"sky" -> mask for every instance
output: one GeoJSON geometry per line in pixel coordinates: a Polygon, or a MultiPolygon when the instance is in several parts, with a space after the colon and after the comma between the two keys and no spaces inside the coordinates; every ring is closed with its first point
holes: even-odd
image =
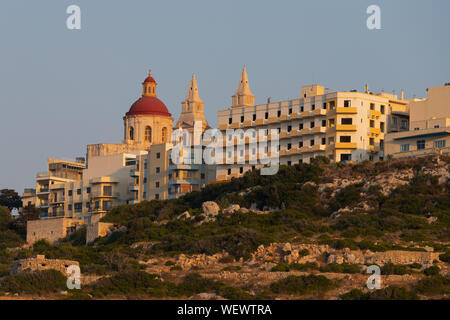
{"type": "Polygon", "coordinates": [[[181,101],[185,99],[192,73],[196,74],[200,96],[205,103],[205,115],[211,126],[217,126],[217,110],[231,107],[231,97],[236,90],[243,65],[247,67],[249,82],[257,104],[263,103],[270,97],[272,102],[299,97],[301,86],[316,83],[335,90],[362,90],[367,82],[371,91],[399,92],[404,88],[407,97],[426,97],[426,88],[450,83],[450,18],[450,0],[370,0],[318,0],[314,1],[218,0],[161,1],[63,0],[1,0],[0,8],[0,188],[12,188],[21,193],[25,187],[34,187],[36,173],[46,171],[47,158],[73,159],[86,154],[86,145],[98,143],[120,143],[123,137],[123,116],[141,93],[141,84],[150,68],[158,83],[157,95],[166,105],[176,121],[181,111],[181,101]],[[381,30],[368,30],[366,23],[368,6],[374,4],[381,8],[381,30]],[[77,4],[81,10],[81,30],[68,30],[66,8],[77,4]]]}

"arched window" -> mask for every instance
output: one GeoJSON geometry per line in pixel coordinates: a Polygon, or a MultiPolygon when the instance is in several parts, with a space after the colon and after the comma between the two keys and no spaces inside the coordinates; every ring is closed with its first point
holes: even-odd
{"type": "Polygon", "coordinates": [[[162,142],[164,143],[168,141],[166,141],[167,137],[167,129],[165,126],[162,130],[162,142]]]}
{"type": "Polygon", "coordinates": [[[145,141],[151,142],[152,140],[152,130],[150,126],[147,126],[145,129],[145,141]]]}
{"type": "Polygon", "coordinates": [[[132,127],[130,127],[129,132],[129,138],[130,140],[134,140],[134,128],[132,127]]]}

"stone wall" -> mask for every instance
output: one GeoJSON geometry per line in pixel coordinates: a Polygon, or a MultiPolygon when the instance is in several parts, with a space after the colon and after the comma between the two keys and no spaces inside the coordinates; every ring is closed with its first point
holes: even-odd
{"type": "Polygon", "coordinates": [[[69,234],[77,230],[82,226],[85,225],[85,222],[81,220],[68,218],[47,218],[49,219],[31,220],[27,222],[27,243],[32,244],[37,241],[43,239],[47,240],[51,243],[54,243],[61,239],[66,237],[69,234]]]}
{"type": "Polygon", "coordinates": [[[68,276],[66,272],[67,268],[71,265],[75,265],[79,266],[79,262],[75,261],[68,260],[50,259],[46,259],[44,255],[37,255],[36,257],[32,258],[17,260],[13,262],[11,268],[10,272],[12,275],[29,272],[39,271],[50,270],[50,269],[59,271],[66,276],[68,276]]]}
{"type": "Polygon", "coordinates": [[[87,227],[86,238],[86,244],[92,243],[94,240],[100,237],[104,237],[105,236],[111,232],[113,228],[113,224],[111,223],[96,222],[91,224],[90,223],[87,227]]]}

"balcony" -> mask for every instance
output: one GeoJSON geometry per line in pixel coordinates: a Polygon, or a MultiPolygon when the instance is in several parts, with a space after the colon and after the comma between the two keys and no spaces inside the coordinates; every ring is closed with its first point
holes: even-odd
{"type": "Polygon", "coordinates": [[[269,119],[268,117],[267,123],[271,124],[269,123],[274,123],[278,122],[278,118],[276,117],[270,117],[269,119]]]}
{"type": "Polygon", "coordinates": [[[47,187],[45,188],[40,188],[37,192],[38,195],[48,194],[49,192],[49,188],[47,187]]]}
{"type": "Polygon", "coordinates": [[[129,191],[139,191],[139,185],[135,184],[133,184],[133,183],[129,185],[129,191]]]}
{"type": "Polygon", "coordinates": [[[370,128],[370,133],[373,134],[380,134],[381,132],[382,131],[378,128],[370,128]]]}
{"type": "Polygon", "coordinates": [[[280,132],[279,137],[280,139],[284,139],[288,137],[288,132],[283,130],[283,131],[280,132]]]}
{"type": "Polygon", "coordinates": [[[336,131],[356,131],[357,129],[356,130],[356,125],[350,124],[340,124],[336,125],[336,131]]]}
{"type": "Polygon", "coordinates": [[[255,125],[263,125],[265,121],[263,120],[265,119],[257,119],[254,121],[255,125]]]}
{"type": "Polygon", "coordinates": [[[251,120],[247,121],[244,121],[243,124],[244,127],[251,127],[253,125],[253,121],[249,121],[251,120]]]}
{"type": "Polygon", "coordinates": [[[307,128],[303,128],[305,129],[300,130],[300,134],[303,135],[308,135],[312,133],[311,129],[307,128]]]}
{"type": "Polygon", "coordinates": [[[240,128],[240,123],[233,123],[229,126],[233,129],[237,129],[240,128]]]}
{"type": "Polygon", "coordinates": [[[326,149],[326,145],[315,145],[311,147],[311,151],[313,152],[320,151],[325,151],[326,149]]]}
{"type": "Polygon", "coordinates": [[[283,149],[279,151],[279,155],[281,156],[285,156],[287,154],[287,150],[285,149],[283,149]]]}
{"type": "Polygon", "coordinates": [[[371,152],[379,152],[381,149],[379,145],[377,146],[374,145],[370,145],[370,148],[371,152]]]}
{"type": "Polygon", "coordinates": [[[313,117],[312,116],[312,112],[310,111],[304,111],[300,113],[300,117],[303,118],[313,117]]]}
{"type": "Polygon", "coordinates": [[[335,148],[338,149],[356,149],[356,143],[346,142],[338,142],[335,144],[335,148]]]}
{"type": "Polygon", "coordinates": [[[380,117],[382,115],[380,111],[372,110],[370,110],[370,113],[369,113],[371,117],[380,117]]]}
{"type": "Polygon", "coordinates": [[[280,115],[279,119],[281,120],[279,121],[287,121],[288,119],[288,115],[280,115]]]}
{"type": "Polygon", "coordinates": [[[139,177],[140,175],[140,174],[139,170],[133,169],[131,170],[130,171],[130,176],[133,177],[139,177]]]}
{"type": "Polygon", "coordinates": [[[218,126],[219,130],[222,130],[223,131],[227,129],[228,128],[228,124],[222,124],[218,126]]]}
{"type": "Polygon", "coordinates": [[[59,197],[55,198],[50,199],[50,201],[49,202],[53,204],[57,203],[61,203],[65,202],[65,197],[59,197]]]}
{"type": "Polygon", "coordinates": [[[289,154],[292,155],[297,154],[299,150],[297,147],[295,147],[289,150],[289,154]]]}
{"type": "Polygon", "coordinates": [[[302,153],[308,153],[312,151],[310,146],[304,146],[302,147],[298,150],[302,153]]]}
{"type": "Polygon", "coordinates": [[[314,134],[321,133],[325,133],[326,131],[326,127],[315,127],[311,129],[311,133],[314,134]]]}
{"type": "Polygon", "coordinates": [[[120,193],[117,192],[113,193],[106,193],[98,191],[99,192],[92,192],[91,195],[92,198],[116,198],[120,197],[120,193]]]}
{"type": "Polygon", "coordinates": [[[300,130],[292,130],[289,132],[289,136],[291,137],[295,137],[299,135],[300,135],[300,130]]]}
{"type": "Polygon", "coordinates": [[[326,115],[327,111],[326,109],[317,109],[312,111],[312,115],[315,116],[326,115]]]}
{"type": "Polygon", "coordinates": [[[355,107],[337,107],[336,109],[336,113],[341,114],[357,114],[357,108],[355,107]]]}

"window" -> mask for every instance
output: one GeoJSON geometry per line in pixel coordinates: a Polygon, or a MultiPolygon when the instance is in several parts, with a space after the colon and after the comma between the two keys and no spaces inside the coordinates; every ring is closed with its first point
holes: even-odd
{"type": "Polygon", "coordinates": [[[289,114],[292,114],[293,111],[292,108],[289,108],[289,114]]]}
{"type": "Polygon", "coordinates": [[[304,112],[304,106],[302,106],[304,105],[300,106],[300,112],[304,112]]]}
{"type": "Polygon", "coordinates": [[[81,195],[81,189],[77,189],[77,195],[81,195]]]}
{"type": "Polygon", "coordinates": [[[78,213],[82,212],[82,204],[81,202],[79,203],[75,203],[74,206],[74,210],[77,214],[78,213]]]}
{"type": "Polygon", "coordinates": [[[434,125],[434,128],[439,128],[439,125],[434,125]]]}
{"type": "Polygon", "coordinates": [[[243,167],[240,167],[240,174],[244,173],[243,172],[243,167]]]}
{"type": "Polygon", "coordinates": [[[341,120],[341,124],[346,125],[352,125],[352,120],[354,119],[350,118],[342,118],[341,120]]]}
{"type": "Polygon", "coordinates": [[[230,116],[228,123],[231,124],[232,124],[232,118],[230,116]]]}
{"type": "Polygon", "coordinates": [[[244,116],[241,116],[241,123],[244,122],[244,116]]]}
{"type": "Polygon", "coordinates": [[[152,130],[150,126],[147,126],[145,129],[145,141],[151,142],[152,138],[152,130]]]}
{"type": "Polygon", "coordinates": [[[291,161],[288,161],[287,164],[289,167],[291,165],[291,161]]]}
{"type": "Polygon", "coordinates": [[[280,117],[281,115],[281,111],[278,111],[277,113],[277,117],[280,117]]]}
{"type": "Polygon", "coordinates": [[[292,131],[292,127],[290,124],[287,128],[288,133],[289,132],[292,131]]]}
{"type": "Polygon", "coordinates": [[[312,138],[310,141],[310,146],[314,146],[315,142],[314,138],[313,140],[312,138]]]}
{"type": "Polygon", "coordinates": [[[303,146],[303,141],[299,141],[299,148],[302,148],[303,146]]]}
{"type": "Polygon", "coordinates": [[[335,107],[335,101],[330,101],[329,104],[330,111],[331,109],[332,111],[335,107]]]}
{"type": "Polygon", "coordinates": [[[351,101],[349,100],[344,100],[344,107],[350,107],[351,103],[351,101]]]}
{"type": "Polygon", "coordinates": [[[370,127],[373,128],[375,127],[375,121],[374,120],[370,120],[370,127]]]}
{"type": "Polygon", "coordinates": [[[332,128],[334,127],[335,123],[335,119],[329,119],[329,127],[332,128]]]}
{"type": "Polygon", "coordinates": [[[129,138],[130,140],[134,140],[134,129],[135,128],[131,127],[129,129],[129,138]]]}
{"type": "Polygon", "coordinates": [[[155,194],[155,199],[158,200],[159,198],[159,194],[155,194]]]}
{"type": "Polygon", "coordinates": [[[351,142],[351,136],[340,136],[340,142],[343,143],[347,143],[351,142]]]}
{"type": "Polygon", "coordinates": [[[408,152],[410,149],[410,145],[408,144],[401,144],[400,149],[401,152],[408,152]]]}
{"type": "Polygon", "coordinates": [[[72,204],[69,204],[68,206],[68,210],[71,211],[72,211],[72,204]]]}
{"type": "Polygon", "coordinates": [[[70,198],[73,194],[73,191],[71,190],[68,191],[68,195],[70,198]]]}
{"type": "Polygon", "coordinates": [[[269,115],[267,111],[265,114],[265,119],[269,119],[268,118],[269,115]]]}
{"type": "Polygon", "coordinates": [[[103,186],[103,195],[106,196],[112,196],[112,186],[103,186]]]}
{"type": "Polygon", "coordinates": [[[439,141],[434,141],[434,148],[445,148],[446,146],[446,140],[437,140],[439,141]]]}
{"type": "Polygon", "coordinates": [[[340,160],[345,162],[346,161],[351,161],[351,154],[341,154],[340,159],[340,160]]]}
{"type": "Polygon", "coordinates": [[[303,128],[303,123],[300,123],[299,126],[299,130],[303,130],[304,126],[303,128]]]}
{"type": "Polygon", "coordinates": [[[376,104],[372,103],[370,105],[370,110],[375,110],[375,105],[376,104]]]}
{"type": "Polygon", "coordinates": [[[384,133],[385,131],[385,123],[384,122],[380,122],[380,131],[384,133]]]}
{"type": "Polygon", "coordinates": [[[91,188],[89,187],[86,188],[86,193],[89,194],[91,193],[91,188]]]}
{"type": "Polygon", "coordinates": [[[322,109],[326,109],[327,107],[326,101],[325,103],[324,101],[322,108],[322,109]]]}
{"type": "Polygon", "coordinates": [[[370,138],[369,141],[370,146],[374,146],[375,143],[374,138],[370,138]]]}
{"type": "Polygon", "coordinates": [[[291,143],[287,144],[287,150],[290,150],[291,148],[291,143]]]}
{"type": "Polygon", "coordinates": [[[311,110],[315,110],[315,104],[312,104],[311,109],[311,110]]]}
{"type": "Polygon", "coordinates": [[[385,107],[386,106],[382,105],[381,104],[380,109],[381,114],[385,114],[385,107]]]}
{"type": "Polygon", "coordinates": [[[322,120],[322,127],[326,127],[326,120],[322,120]]]}
{"type": "Polygon", "coordinates": [[[321,144],[324,145],[326,144],[326,138],[324,137],[322,138],[321,139],[321,144]]]}
{"type": "Polygon", "coordinates": [[[158,188],[160,187],[160,182],[155,182],[155,187],[158,188]]]}
{"type": "Polygon", "coordinates": [[[256,119],[256,114],[253,114],[253,121],[257,120],[256,119]]]}
{"type": "Polygon", "coordinates": [[[160,173],[160,167],[156,167],[156,173],[160,173]]]}
{"type": "Polygon", "coordinates": [[[227,174],[230,175],[231,175],[231,169],[228,169],[227,174]]]}
{"type": "Polygon", "coordinates": [[[425,140],[418,140],[417,143],[417,150],[421,150],[425,149],[425,140]]]}
{"type": "Polygon", "coordinates": [[[162,141],[163,143],[167,142],[167,129],[165,126],[162,130],[162,141]]]}
{"type": "Polygon", "coordinates": [[[334,137],[329,137],[328,139],[328,143],[329,145],[334,143],[334,137]]]}
{"type": "Polygon", "coordinates": [[[312,121],[310,123],[310,128],[314,128],[315,127],[315,123],[316,122],[312,121]]]}
{"type": "Polygon", "coordinates": [[[156,153],[156,158],[159,159],[160,159],[160,153],[158,153],[160,152],[156,153]]]}

